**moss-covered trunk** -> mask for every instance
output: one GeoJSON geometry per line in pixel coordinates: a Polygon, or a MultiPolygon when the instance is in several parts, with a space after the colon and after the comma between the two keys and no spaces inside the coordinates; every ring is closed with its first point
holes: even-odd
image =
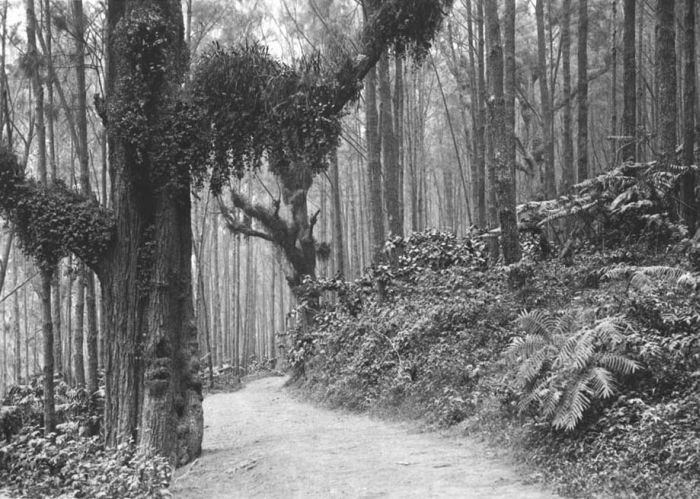
{"type": "Polygon", "coordinates": [[[107,346],[107,384],[105,421],[108,444],[134,439],[142,450],[153,450],[167,457],[175,464],[183,464],[200,453],[203,428],[196,331],[192,304],[190,259],[192,239],[190,226],[189,174],[179,171],[176,179],[164,174],[167,166],[160,159],[164,142],[154,132],[177,95],[186,60],[180,3],[174,0],[128,1],[109,1],[109,27],[108,118],[112,196],[117,224],[115,243],[107,256],[101,273],[107,346]]]}

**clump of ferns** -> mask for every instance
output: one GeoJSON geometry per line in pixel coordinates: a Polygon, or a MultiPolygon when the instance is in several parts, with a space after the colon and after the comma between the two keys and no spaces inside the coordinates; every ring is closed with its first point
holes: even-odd
{"type": "Polygon", "coordinates": [[[618,264],[603,269],[602,274],[602,278],[610,281],[627,281],[627,292],[633,290],[639,293],[646,294],[656,289],[661,286],[675,286],[685,289],[695,291],[700,287],[700,275],[694,272],[690,272],[680,267],[668,266],[639,266],[623,264],[618,264]]]}
{"type": "Polygon", "coordinates": [[[518,405],[520,413],[527,412],[533,409],[550,422],[555,429],[571,431],[575,429],[594,400],[611,398],[617,390],[615,375],[627,376],[640,369],[640,365],[622,354],[625,344],[625,333],[630,326],[617,316],[595,321],[591,314],[580,310],[570,310],[557,317],[541,310],[520,313],[518,323],[524,334],[514,338],[506,353],[507,358],[516,364],[515,387],[521,396],[518,405]]]}

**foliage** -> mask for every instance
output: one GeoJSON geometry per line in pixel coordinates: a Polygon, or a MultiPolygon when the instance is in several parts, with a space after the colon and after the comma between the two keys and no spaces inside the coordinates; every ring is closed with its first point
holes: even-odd
{"type": "Polygon", "coordinates": [[[0,147],[0,213],[15,224],[15,229],[24,250],[36,259],[43,268],[52,269],[58,261],[72,251],[82,258],[88,265],[96,265],[111,243],[114,229],[114,220],[108,212],[99,206],[96,200],[87,198],[68,188],[59,181],[49,188],[26,178],[14,154],[4,147],[0,147]]]}
{"type": "Polygon", "coordinates": [[[212,172],[211,184],[214,192],[218,193],[231,175],[242,176],[245,170],[258,168],[263,157],[267,158],[271,172],[283,178],[294,176],[295,166],[302,165],[313,175],[327,168],[327,156],[337,145],[341,129],[339,113],[334,109],[335,85],[333,78],[322,66],[319,58],[312,57],[293,67],[280,62],[271,57],[267,49],[257,44],[247,44],[225,50],[216,46],[206,52],[196,66],[190,87],[194,102],[207,114],[209,124],[211,151],[207,156],[212,172]]]}
{"type": "Polygon", "coordinates": [[[115,449],[105,449],[99,438],[76,438],[68,434],[52,434],[45,438],[40,430],[32,426],[8,444],[0,448],[0,479],[13,493],[28,497],[55,497],[67,495],[73,497],[120,498],[124,497],[137,498],[171,497],[167,490],[171,477],[171,468],[167,460],[161,457],[137,453],[132,445],[123,444],[115,449]]]}
{"type": "Polygon", "coordinates": [[[376,0],[372,3],[374,12],[377,17],[376,23],[377,29],[373,34],[383,44],[389,45],[393,43],[399,52],[408,49],[417,60],[421,60],[428,52],[433,40],[440,28],[442,20],[451,7],[454,0],[376,0]]]}
{"type": "Polygon", "coordinates": [[[526,335],[514,338],[507,352],[509,358],[516,360],[518,367],[515,383],[521,397],[518,406],[522,412],[534,405],[557,429],[573,430],[580,422],[594,399],[610,398],[615,392],[614,374],[631,375],[639,368],[638,363],[622,355],[620,351],[624,344],[624,331],[628,326],[613,318],[607,318],[590,325],[582,311],[568,310],[559,317],[552,317],[540,310],[521,313],[518,323],[526,335]]]}
{"type": "MultiPolygon", "coordinates": [[[[522,204],[518,209],[520,223],[525,227],[547,228],[560,232],[558,221],[568,220],[567,230],[576,238],[586,243],[611,245],[643,240],[656,247],[680,241],[685,236],[687,231],[684,226],[673,221],[670,215],[673,211],[674,197],[683,172],[668,171],[656,163],[644,164],[625,163],[618,167],[573,186],[567,195],[551,200],[522,204]]],[[[568,238],[569,234],[564,234],[564,239],[568,238]]]]}
{"type": "MultiPolygon", "coordinates": [[[[179,47],[173,38],[179,36],[179,31],[169,23],[159,9],[151,6],[132,9],[121,18],[115,30],[114,50],[122,53],[128,67],[121,68],[115,83],[114,96],[108,100],[108,125],[115,135],[120,138],[134,150],[133,167],[149,163],[150,168],[140,168],[143,186],[151,186],[156,190],[166,190],[174,200],[188,199],[191,175],[200,187],[206,174],[204,162],[207,139],[200,110],[189,102],[183,92],[176,93],[176,97],[164,101],[163,96],[171,94],[162,90],[165,85],[179,85],[185,69],[177,65],[183,58],[173,56],[171,47],[179,47]]],[[[178,50],[186,50],[181,44],[178,50]]]]}
{"type": "Polygon", "coordinates": [[[402,417],[417,417],[437,425],[456,425],[470,432],[484,432],[514,448],[555,482],[559,493],[576,496],[611,495],[692,497],[700,484],[698,471],[700,435],[696,421],[700,375],[700,314],[695,273],[689,271],[687,242],[650,251],[658,245],[642,240],[597,251],[590,246],[573,254],[571,265],[557,260],[528,259],[506,268],[480,261],[481,239],[471,238],[477,255],[449,234],[417,234],[415,246],[387,244],[385,260],[356,282],[307,280],[305,289],[324,303],[315,317],[315,327],[296,331],[290,354],[304,372],[297,383],[311,396],[326,403],[355,410],[381,411],[402,417]],[[575,431],[562,431],[553,425],[556,409],[561,409],[560,426],[575,425],[575,431]],[[506,355],[510,347],[513,354],[520,352],[520,375],[506,355]],[[549,419],[542,417],[547,401],[557,401],[549,419]],[[380,278],[385,285],[383,302],[378,299],[376,284],[380,278]],[[520,411],[528,402],[521,394],[530,394],[530,410],[520,411]],[[519,319],[521,309],[534,310],[519,319]],[[456,246],[458,257],[448,255],[456,246]]]}

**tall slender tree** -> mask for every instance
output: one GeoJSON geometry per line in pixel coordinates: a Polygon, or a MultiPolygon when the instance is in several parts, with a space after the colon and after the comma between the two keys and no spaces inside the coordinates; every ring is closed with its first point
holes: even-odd
{"type": "Polygon", "coordinates": [[[635,40],[636,18],[636,0],[624,0],[623,59],[623,104],[622,129],[624,137],[622,151],[622,160],[635,160],[636,152],[636,117],[637,111],[636,104],[636,47],[635,40]]]}
{"type": "Polygon", "coordinates": [[[571,0],[563,0],[562,9],[561,34],[562,56],[562,71],[564,100],[563,104],[562,157],[562,175],[560,192],[564,193],[575,183],[576,173],[574,159],[572,128],[571,83],[571,66],[570,62],[571,52],[571,0]]]}
{"type": "Polygon", "coordinates": [[[498,214],[501,231],[501,242],[503,257],[506,264],[517,262],[521,256],[515,207],[514,165],[515,155],[514,129],[515,121],[514,105],[515,87],[515,44],[514,40],[515,18],[515,0],[506,0],[506,9],[504,17],[505,43],[505,72],[504,68],[504,51],[501,45],[500,27],[496,2],[486,2],[485,7],[486,24],[489,34],[487,39],[489,44],[488,59],[492,77],[489,101],[489,108],[495,155],[495,186],[498,214]]]}
{"type": "Polygon", "coordinates": [[[677,124],[677,85],[675,39],[675,0],[658,0],[656,11],[656,72],[655,76],[658,87],[657,105],[659,120],[659,159],[662,164],[669,165],[675,161],[675,154],[677,142],[676,130],[677,124]]]}
{"type": "MultiPolygon", "coordinates": [[[[696,116],[695,109],[697,105],[696,86],[697,77],[696,64],[695,26],[696,20],[695,14],[696,2],[692,0],[684,0],[684,49],[683,53],[684,79],[683,108],[685,108],[683,128],[683,165],[689,167],[695,163],[696,116]]],[[[695,232],[697,225],[697,204],[695,192],[696,176],[692,169],[688,168],[681,178],[681,212],[691,234],[695,232]]]]}
{"type": "Polygon", "coordinates": [[[535,8],[537,29],[538,61],[538,80],[540,88],[540,96],[542,111],[542,120],[544,155],[544,192],[547,199],[553,199],[556,195],[556,188],[554,162],[553,121],[553,114],[550,89],[549,88],[547,66],[547,57],[544,16],[544,0],[536,0],[535,8]]]}
{"type": "Polygon", "coordinates": [[[588,68],[588,11],[587,0],[579,0],[578,48],[577,49],[578,73],[578,87],[577,102],[578,106],[577,129],[578,139],[577,143],[578,163],[578,181],[580,182],[588,178],[589,173],[588,154],[588,78],[587,74],[588,68]]]}

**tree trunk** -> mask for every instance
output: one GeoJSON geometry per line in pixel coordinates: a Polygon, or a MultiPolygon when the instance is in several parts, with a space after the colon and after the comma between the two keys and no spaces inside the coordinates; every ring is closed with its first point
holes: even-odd
{"type": "Polygon", "coordinates": [[[398,148],[394,128],[389,62],[387,51],[380,58],[378,70],[381,117],[381,133],[382,163],[384,175],[383,192],[387,215],[389,233],[395,236],[403,236],[403,228],[401,222],[401,214],[402,208],[399,202],[399,167],[397,150],[398,148]]]}
{"type": "Polygon", "coordinates": [[[563,0],[562,12],[563,16],[561,30],[562,57],[563,67],[562,69],[564,101],[563,114],[563,129],[562,133],[563,147],[562,159],[563,163],[562,168],[562,177],[560,191],[564,195],[575,182],[576,173],[575,171],[572,130],[571,87],[571,68],[570,64],[571,50],[571,0],[563,0]]]}
{"type": "MultiPolygon", "coordinates": [[[[160,145],[129,142],[110,128],[109,139],[113,207],[116,221],[115,241],[100,268],[107,339],[105,426],[107,442],[112,445],[134,439],[141,450],[154,450],[177,464],[185,463],[200,454],[203,431],[202,402],[197,340],[192,301],[191,253],[192,243],[190,212],[189,181],[184,174],[186,185],[158,182],[158,164],[151,158],[151,148],[160,145]]],[[[108,123],[117,123],[123,118],[118,112],[134,81],[145,80],[151,92],[142,96],[146,120],[157,123],[163,110],[179,94],[185,68],[186,48],[184,44],[181,5],[177,0],[109,0],[108,5],[108,57],[110,62],[107,75],[108,123]],[[152,72],[133,62],[133,58],[148,56],[142,52],[130,54],[128,48],[145,46],[127,37],[127,32],[149,33],[159,29],[167,30],[165,41],[158,45],[164,64],[152,72]]]]}
{"type": "Polygon", "coordinates": [[[588,41],[588,15],[587,0],[579,0],[578,51],[577,49],[578,71],[578,92],[577,96],[578,106],[578,124],[577,128],[578,138],[577,144],[578,154],[578,183],[588,178],[589,173],[588,156],[588,81],[587,77],[588,65],[588,49],[587,45],[588,41]]]}
{"type": "Polygon", "coordinates": [[[540,88],[540,96],[542,111],[542,120],[544,147],[544,192],[546,199],[553,199],[556,195],[556,186],[554,164],[553,117],[552,105],[549,88],[547,73],[546,50],[546,46],[544,22],[544,9],[543,0],[536,0],[535,10],[536,14],[538,49],[538,77],[540,88]]]}
{"type": "MultiPolygon", "coordinates": [[[[51,278],[54,272],[50,267],[51,262],[38,262],[41,267],[41,303],[44,356],[44,428],[47,435],[55,430],[54,385],[53,332],[52,328],[51,289],[51,278]]],[[[28,48],[27,59],[31,65],[31,72],[32,87],[36,101],[35,114],[38,144],[38,160],[37,165],[39,180],[42,184],[47,185],[46,144],[44,117],[43,87],[41,82],[39,70],[39,57],[36,46],[36,33],[37,23],[34,5],[34,0],[26,0],[27,38],[28,48]]]]}
{"type": "Polygon", "coordinates": [[[634,161],[636,157],[636,63],[636,47],[635,40],[636,18],[636,0],[624,0],[623,64],[623,114],[622,121],[623,133],[625,137],[622,149],[622,161],[634,161]]]}
{"type": "Polygon", "coordinates": [[[675,162],[675,151],[677,143],[676,130],[677,111],[676,102],[676,92],[677,88],[676,75],[675,34],[675,0],[658,0],[656,12],[656,78],[659,87],[657,96],[659,117],[659,160],[662,164],[667,166],[675,162]]]}
{"type": "MultiPolygon", "coordinates": [[[[684,5],[685,10],[684,15],[684,42],[685,46],[684,55],[684,75],[685,85],[683,99],[683,106],[685,110],[683,128],[683,164],[688,167],[695,163],[695,137],[696,76],[697,78],[695,63],[696,57],[695,34],[695,0],[685,0],[684,5]]],[[[691,235],[696,232],[697,205],[695,191],[695,173],[689,167],[681,179],[681,212],[691,235]]]]}
{"type": "Polygon", "coordinates": [[[492,74],[490,102],[491,125],[493,132],[495,167],[495,187],[498,209],[498,217],[501,229],[502,252],[506,265],[520,260],[520,248],[515,207],[514,164],[515,155],[514,132],[515,117],[514,110],[515,70],[515,55],[514,32],[515,9],[514,0],[508,0],[506,4],[505,21],[505,78],[504,74],[504,53],[500,41],[500,29],[496,2],[485,2],[485,17],[488,30],[489,56],[488,60],[492,74]]]}
{"type": "Polygon", "coordinates": [[[84,348],[84,339],[83,335],[84,327],[85,282],[85,275],[88,270],[80,263],[77,268],[78,277],[76,282],[77,294],[75,304],[75,314],[73,322],[74,329],[72,337],[73,341],[72,356],[72,382],[74,386],[85,387],[85,379],[84,358],[83,354],[84,348]]]}
{"type": "Polygon", "coordinates": [[[333,153],[330,166],[330,173],[332,185],[333,207],[333,244],[335,259],[335,274],[343,277],[346,275],[345,252],[343,230],[342,203],[341,201],[340,182],[337,148],[333,153]]]}
{"type": "Polygon", "coordinates": [[[370,204],[370,210],[372,233],[372,254],[374,259],[380,254],[385,237],[384,232],[384,220],[382,202],[381,162],[380,157],[381,152],[379,134],[376,91],[376,71],[373,67],[366,77],[365,90],[366,133],[368,161],[370,204]]]}

